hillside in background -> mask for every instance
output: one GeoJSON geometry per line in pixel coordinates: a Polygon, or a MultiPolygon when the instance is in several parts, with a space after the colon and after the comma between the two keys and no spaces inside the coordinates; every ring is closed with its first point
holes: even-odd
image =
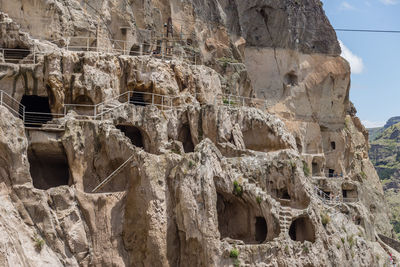
{"type": "Polygon", "coordinates": [[[400,117],[390,118],[384,127],[368,129],[370,136],[370,145],[371,147],[369,153],[370,158],[376,169],[380,178],[385,192],[385,196],[390,206],[393,217],[391,221],[394,226],[394,230],[400,238],[400,196],[399,192],[400,176],[400,117]]]}

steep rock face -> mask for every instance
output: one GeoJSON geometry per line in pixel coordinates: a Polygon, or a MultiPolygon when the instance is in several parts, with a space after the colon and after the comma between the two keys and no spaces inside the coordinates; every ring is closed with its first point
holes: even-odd
{"type": "Polygon", "coordinates": [[[349,92],[350,76],[348,63],[338,56],[340,50],[333,30],[326,19],[319,1],[106,1],[33,1],[0,1],[1,45],[7,48],[32,48],[31,53],[15,64],[5,52],[0,68],[0,84],[7,109],[0,107],[0,175],[4,199],[0,208],[12,212],[0,229],[10,235],[0,245],[11,244],[12,252],[1,251],[0,261],[6,266],[36,264],[79,266],[198,266],[263,265],[280,266],[334,266],[338,264],[366,266],[382,265],[388,252],[398,255],[377,238],[377,233],[391,235],[391,230],[381,185],[368,156],[367,132],[351,111],[349,92]],[[195,65],[184,62],[177,54],[171,59],[129,55],[135,45],[155,45],[169,16],[175,33],[182,32],[183,43],[193,43],[189,48],[179,40],[175,48],[185,54],[189,50],[195,53],[195,65]],[[40,98],[54,116],[41,128],[23,128],[19,102],[31,105],[40,98]],[[125,49],[107,53],[103,52],[121,45],[109,39],[124,39],[125,49]],[[53,22],[45,31],[39,29],[48,23],[37,19],[41,15],[53,22]],[[68,51],[76,45],[101,51],[68,51]],[[108,176],[113,178],[94,194],[93,190],[108,176]],[[264,99],[231,97],[220,93],[259,97],[264,99]],[[229,256],[235,249],[240,252],[237,260],[229,256]],[[14,223],[22,232],[10,231],[14,223]],[[80,40],[73,35],[92,38],[80,40]]]}

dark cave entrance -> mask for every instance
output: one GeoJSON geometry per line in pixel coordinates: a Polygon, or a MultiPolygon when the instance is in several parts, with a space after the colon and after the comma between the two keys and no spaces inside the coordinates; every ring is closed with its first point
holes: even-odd
{"type": "Polygon", "coordinates": [[[190,128],[188,124],[184,124],[181,128],[178,137],[178,141],[182,142],[185,153],[189,153],[194,152],[194,145],[192,140],[190,128]]]}
{"type": "Polygon", "coordinates": [[[38,189],[47,190],[47,189],[64,185],[68,185],[69,181],[70,173],[68,162],[66,155],[64,151],[55,153],[47,153],[41,152],[36,154],[35,151],[29,150],[28,153],[28,158],[30,165],[30,171],[33,182],[33,186],[38,189]]]}
{"type": "Polygon", "coordinates": [[[12,48],[6,48],[5,47],[3,56],[6,63],[13,63],[17,64],[31,53],[29,49],[27,48],[17,46],[17,47],[10,49],[12,48]]]}
{"type": "Polygon", "coordinates": [[[141,54],[140,51],[140,46],[138,45],[133,45],[130,50],[130,55],[133,56],[139,56],[141,54]]]}
{"type": "Polygon", "coordinates": [[[286,200],[290,200],[291,198],[288,192],[288,190],[285,186],[285,188],[278,189],[276,190],[277,192],[277,198],[286,200]]]}
{"type": "Polygon", "coordinates": [[[143,136],[140,129],[134,126],[124,125],[118,125],[115,127],[125,134],[125,136],[129,138],[134,146],[144,148],[144,145],[143,136]]]}
{"type": "Polygon", "coordinates": [[[267,238],[268,230],[267,223],[264,217],[256,216],[251,206],[248,205],[239,198],[229,195],[225,197],[224,195],[217,193],[217,204],[218,224],[218,228],[222,239],[225,238],[229,238],[242,241],[249,244],[256,244],[264,242],[267,238]]]}
{"type": "Polygon", "coordinates": [[[314,226],[311,221],[308,217],[300,217],[296,219],[295,219],[290,226],[289,231],[289,235],[292,240],[297,241],[303,242],[306,241],[315,242],[315,231],[314,226]]]}
{"type": "Polygon", "coordinates": [[[267,234],[267,225],[266,221],[264,217],[256,217],[255,230],[256,228],[255,240],[260,243],[262,243],[266,240],[267,234]]]}
{"type": "Polygon", "coordinates": [[[315,176],[319,175],[320,174],[320,170],[319,166],[317,162],[312,162],[312,175],[315,176]]]}
{"type": "MultiPolygon", "coordinates": [[[[25,106],[25,112],[24,123],[26,127],[40,127],[48,122],[52,120],[52,116],[49,104],[49,97],[44,97],[33,95],[23,95],[20,104],[25,106]]],[[[21,106],[20,111],[20,118],[23,118],[23,111],[21,106]]]]}
{"type": "Polygon", "coordinates": [[[336,149],[336,143],[335,142],[331,142],[331,149],[334,150],[336,149]]]}
{"type": "Polygon", "coordinates": [[[146,103],[144,98],[144,94],[139,92],[132,92],[129,101],[130,104],[133,104],[137,106],[146,106],[146,103]]]}

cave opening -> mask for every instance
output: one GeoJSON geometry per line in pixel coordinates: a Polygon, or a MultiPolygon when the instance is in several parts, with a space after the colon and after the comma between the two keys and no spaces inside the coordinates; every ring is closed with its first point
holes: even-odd
{"type": "Polygon", "coordinates": [[[22,47],[18,46],[14,48],[5,48],[3,52],[4,52],[3,56],[6,63],[13,63],[17,64],[18,63],[25,58],[31,53],[29,49],[25,47],[22,47]]]}
{"type": "Polygon", "coordinates": [[[144,98],[144,94],[140,92],[132,92],[128,103],[133,104],[137,106],[146,106],[146,103],[144,98]]]}
{"type": "Polygon", "coordinates": [[[315,230],[314,226],[311,221],[308,217],[299,217],[292,222],[289,229],[289,235],[292,240],[297,241],[303,242],[306,241],[315,242],[315,230]]]}
{"type": "Polygon", "coordinates": [[[317,162],[312,162],[312,175],[315,176],[319,175],[319,166],[317,162]]]}
{"type": "Polygon", "coordinates": [[[144,145],[143,136],[140,129],[134,126],[124,125],[118,125],[115,127],[125,134],[125,136],[129,138],[131,142],[134,146],[144,148],[144,145]]]}
{"type": "Polygon", "coordinates": [[[266,221],[264,217],[256,217],[255,230],[256,230],[255,239],[257,242],[262,243],[266,240],[268,230],[266,221]]]}
{"type": "Polygon", "coordinates": [[[229,238],[242,241],[249,244],[256,244],[264,242],[266,240],[268,231],[267,223],[264,217],[256,216],[250,205],[246,204],[243,200],[235,196],[223,195],[217,192],[217,204],[218,224],[218,228],[222,239],[225,238],[229,238]]]}
{"type": "Polygon", "coordinates": [[[43,97],[35,95],[23,95],[23,96],[20,102],[21,105],[25,106],[25,115],[21,109],[20,110],[20,118],[24,119],[24,123],[26,127],[40,127],[48,122],[52,120],[52,116],[49,104],[49,97],[43,97]]]}
{"type": "Polygon", "coordinates": [[[334,172],[336,172],[332,169],[329,169],[328,172],[328,177],[334,177],[334,172]]]}
{"type": "Polygon", "coordinates": [[[141,50],[139,45],[133,45],[130,50],[130,56],[139,56],[141,54],[140,51],[141,50]]]}
{"type": "Polygon", "coordinates": [[[188,124],[184,124],[181,128],[178,137],[178,141],[182,142],[182,143],[185,153],[189,153],[194,152],[194,145],[192,139],[190,128],[188,124]]]}
{"type": "Polygon", "coordinates": [[[336,149],[336,143],[332,141],[330,144],[331,144],[331,149],[334,150],[336,149]]]}
{"type": "Polygon", "coordinates": [[[294,73],[293,71],[288,73],[284,76],[284,80],[287,86],[288,85],[293,86],[298,85],[298,77],[295,73],[295,71],[294,73]]]}
{"type": "Polygon", "coordinates": [[[280,188],[282,189],[277,189],[277,198],[286,200],[290,200],[291,198],[288,192],[288,189],[286,188],[280,188]]]}
{"type": "Polygon", "coordinates": [[[33,186],[38,189],[46,190],[50,188],[56,187],[69,184],[70,171],[68,162],[67,157],[64,151],[55,153],[42,153],[44,152],[37,153],[31,150],[28,150],[28,159],[30,166],[30,171],[33,182],[33,186]]]}

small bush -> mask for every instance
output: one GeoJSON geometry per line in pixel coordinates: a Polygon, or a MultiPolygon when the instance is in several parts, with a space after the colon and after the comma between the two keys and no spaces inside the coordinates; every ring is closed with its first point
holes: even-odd
{"type": "Polygon", "coordinates": [[[233,184],[234,185],[233,194],[235,194],[237,196],[241,196],[243,193],[243,187],[235,180],[233,184]]]}
{"type": "Polygon", "coordinates": [[[307,163],[304,161],[303,162],[303,171],[305,176],[309,177],[310,175],[310,170],[307,163]]]}
{"type": "Polygon", "coordinates": [[[325,226],[329,223],[331,219],[329,215],[326,213],[322,213],[321,216],[321,221],[324,226],[325,226]]]}
{"type": "Polygon", "coordinates": [[[337,249],[340,249],[341,247],[341,245],[339,243],[336,245],[337,249]]]}
{"type": "Polygon", "coordinates": [[[303,247],[303,252],[307,254],[309,253],[309,248],[307,247],[303,247]]]}
{"type": "Polygon", "coordinates": [[[239,267],[240,265],[240,260],[238,259],[234,259],[233,263],[234,267],[239,267]]]}
{"type": "Polygon", "coordinates": [[[257,203],[260,204],[261,204],[262,200],[262,197],[261,196],[257,196],[256,199],[257,203]]]}
{"type": "Polygon", "coordinates": [[[287,244],[285,247],[285,253],[288,254],[289,254],[289,249],[287,244]]]}
{"type": "Polygon", "coordinates": [[[360,176],[361,174],[362,179],[364,179],[364,181],[367,177],[367,176],[364,171],[361,171],[360,176]]]}
{"type": "Polygon", "coordinates": [[[341,239],[343,245],[345,243],[345,239],[343,237],[341,239]]]}
{"type": "Polygon", "coordinates": [[[347,240],[350,246],[350,248],[352,248],[354,244],[354,235],[349,235],[351,236],[348,236],[347,240]]]}
{"type": "Polygon", "coordinates": [[[45,241],[36,234],[35,234],[33,238],[33,240],[35,243],[35,248],[39,251],[41,251],[44,245],[45,245],[45,241]]]}
{"type": "Polygon", "coordinates": [[[171,149],[172,152],[176,154],[181,155],[181,152],[177,149],[171,149]]]}
{"type": "Polygon", "coordinates": [[[230,256],[229,254],[230,258],[232,258],[237,259],[239,255],[239,253],[238,249],[235,248],[231,249],[230,254],[230,256]]]}
{"type": "Polygon", "coordinates": [[[191,170],[194,166],[194,162],[190,160],[189,163],[189,167],[191,170]]]}

